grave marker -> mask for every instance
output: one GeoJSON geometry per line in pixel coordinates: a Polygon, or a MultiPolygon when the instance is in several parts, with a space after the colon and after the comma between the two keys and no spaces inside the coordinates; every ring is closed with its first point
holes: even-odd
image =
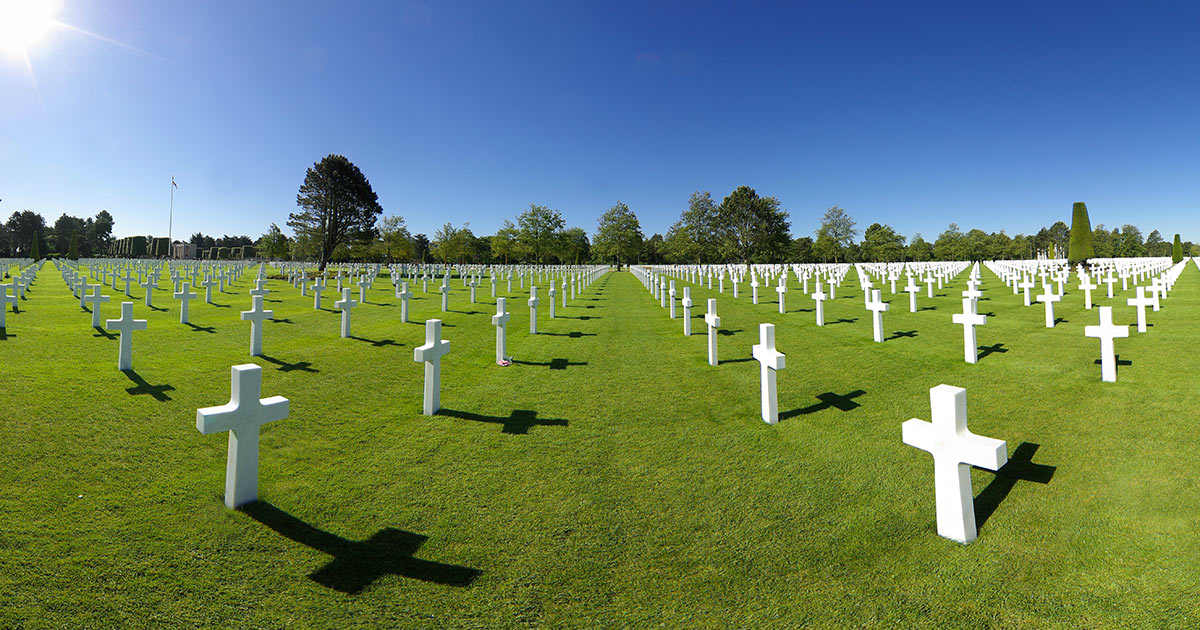
{"type": "Polygon", "coordinates": [[[990,470],[997,470],[1007,462],[1006,442],[973,434],[967,428],[967,401],[965,389],[943,384],[930,389],[932,423],[913,418],[902,424],[902,442],[928,452],[934,457],[937,531],[941,535],[964,544],[969,543],[977,538],[970,470],[971,465],[990,470]]]}
{"type": "Polygon", "coordinates": [[[289,407],[288,400],[280,395],[260,400],[261,386],[261,367],[255,364],[232,365],[231,372],[231,399],[226,405],[197,409],[196,428],[205,435],[223,431],[229,432],[224,503],[229,508],[234,509],[257,500],[258,472],[258,445],[260,428],[267,423],[287,418],[289,407]]]}

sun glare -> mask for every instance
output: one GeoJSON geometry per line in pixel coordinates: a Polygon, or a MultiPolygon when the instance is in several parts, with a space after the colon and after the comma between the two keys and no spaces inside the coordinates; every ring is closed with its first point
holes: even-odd
{"type": "Polygon", "coordinates": [[[60,0],[0,0],[0,51],[10,54],[25,55],[29,49],[39,43],[57,23],[56,16],[61,4],[60,0]]]}

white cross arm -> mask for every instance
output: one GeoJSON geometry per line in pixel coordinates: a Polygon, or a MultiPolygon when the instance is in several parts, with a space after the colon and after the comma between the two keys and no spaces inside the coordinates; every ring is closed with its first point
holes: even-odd
{"type": "Polygon", "coordinates": [[[784,354],[773,348],[769,348],[759,344],[752,346],[752,355],[754,359],[772,369],[778,370],[785,369],[786,358],[784,354]]]}

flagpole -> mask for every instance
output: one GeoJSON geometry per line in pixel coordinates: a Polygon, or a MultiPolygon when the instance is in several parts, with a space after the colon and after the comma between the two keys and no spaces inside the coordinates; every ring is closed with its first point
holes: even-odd
{"type": "Polygon", "coordinates": [[[172,175],[171,184],[170,206],[169,215],[168,247],[168,258],[173,258],[173,243],[172,239],[173,223],[173,192],[176,185],[172,175]]]}

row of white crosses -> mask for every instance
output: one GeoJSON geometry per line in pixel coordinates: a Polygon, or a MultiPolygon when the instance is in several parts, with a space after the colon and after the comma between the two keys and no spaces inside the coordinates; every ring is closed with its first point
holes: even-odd
{"type": "MultiPolygon", "coordinates": [[[[231,397],[227,405],[197,409],[197,429],[204,435],[224,431],[230,432],[226,472],[225,504],[230,508],[236,508],[257,500],[258,456],[258,440],[260,428],[265,424],[288,416],[288,399],[278,396],[261,400],[261,367],[253,363],[231,367],[231,397]]],[[[424,363],[425,373],[422,411],[426,415],[434,415],[440,408],[441,359],[450,352],[450,342],[441,338],[442,322],[438,319],[426,320],[426,343],[414,349],[414,362],[424,363]]],[[[492,321],[497,327],[497,362],[505,358],[505,329],[508,318],[505,298],[497,298],[497,312],[492,321]]],[[[124,322],[119,322],[123,341],[126,329],[145,329],[145,320],[132,320],[132,303],[126,301],[123,305],[124,322]]],[[[254,308],[252,320],[257,326],[270,312],[261,312],[263,295],[254,295],[254,308]]],[[[343,300],[352,304],[348,288],[344,288],[343,300]]]]}

